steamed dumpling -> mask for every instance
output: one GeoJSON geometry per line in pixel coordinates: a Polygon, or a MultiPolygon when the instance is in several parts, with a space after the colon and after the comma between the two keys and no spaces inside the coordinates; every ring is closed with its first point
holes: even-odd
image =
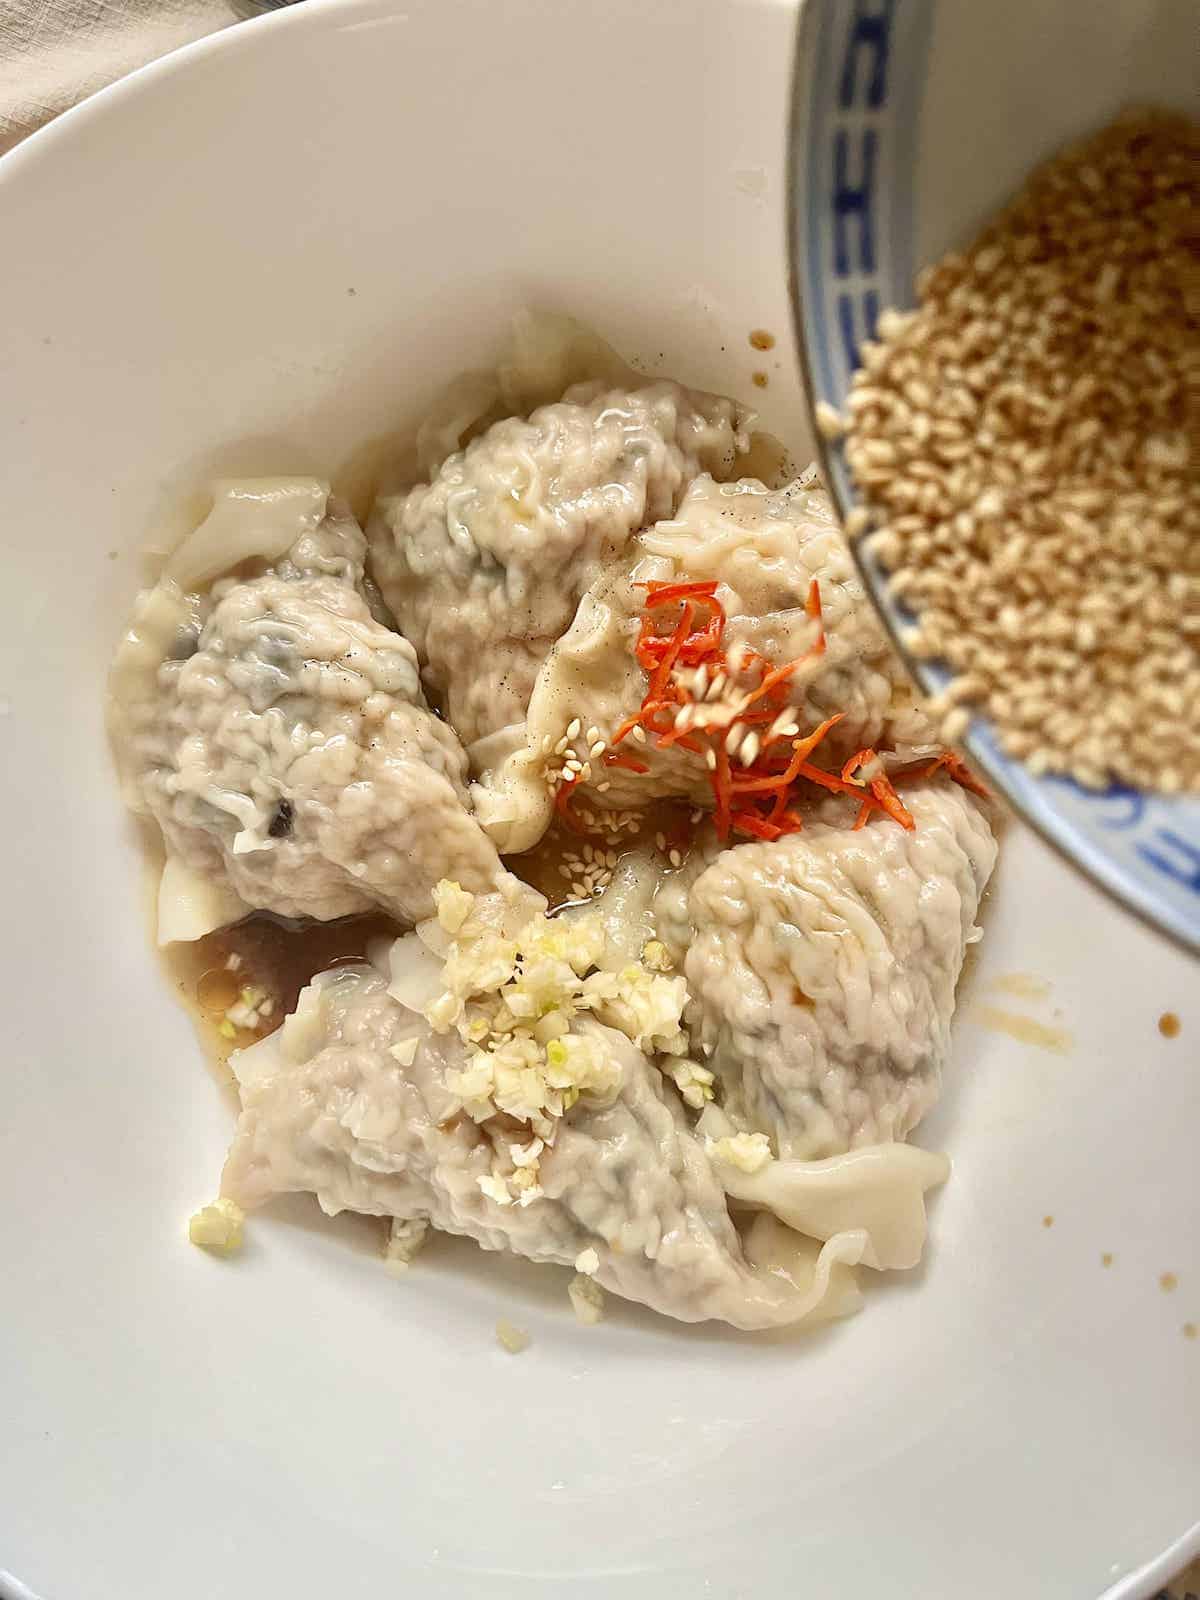
{"type": "Polygon", "coordinates": [[[553,1144],[539,1157],[542,1194],[527,1205],[500,1204],[481,1188],[499,1165],[508,1169],[528,1133],[472,1121],[446,1081],[465,1061],[465,1048],[455,1034],[434,1034],[425,1019],[390,997],[386,979],[371,968],[355,967],[324,974],[302,996],[294,1022],[238,1059],[243,1108],[222,1181],[222,1194],[248,1209],[281,1192],[312,1191],[328,1213],[349,1209],[374,1215],[427,1220],[436,1228],[474,1238],[486,1249],[511,1250],[534,1261],[572,1265],[586,1249],[598,1255],[597,1281],[614,1292],[685,1321],[716,1318],[750,1330],[843,1313],[857,1306],[858,1295],[847,1266],[869,1250],[866,1232],[845,1230],[821,1248],[793,1234],[785,1256],[778,1231],[761,1228],[749,1243],[765,1253],[762,1266],[750,1260],[729,1215],[725,1194],[673,1091],[627,1037],[592,1021],[578,1024],[619,1066],[619,1090],[602,1101],[585,1094],[566,1114],[553,1144]]]}
{"type": "Polygon", "coordinates": [[[369,527],[373,566],[385,599],[420,656],[425,679],[466,745],[524,720],[535,678],[550,648],[571,624],[580,597],[639,529],[674,513],[689,482],[703,471],[727,477],[739,453],[748,447],[747,415],[732,401],[662,382],[635,389],[615,389],[594,381],[571,388],[561,402],[500,421],[445,460],[431,481],[380,503],[369,527]]]}
{"type": "Polygon", "coordinates": [[[191,934],[255,908],[293,917],[333,918],[379,906],[407,921],[430,915],[432,886],[443,877],[480,891],[493,885],[501,868],[494,848],[469,811],[465,754],[452,730],[432,715],[424,702],[413,648],[374,617],[363,585],[364,538],[349,514],[320,495],[303,500],[303,517],[281,514],[276,502],[257,503],[251,486],[236,486],[237,503],[220,494],[216,511],[171,562],[182,582],[204,583],[216,563],[253,560],[259,575],[219,580],[208,592],[187,591],[169,576],[145,596],[113,667],[111,722],[127,800],[134,810],[157,819],[166,842],[172,882],[195,899],[203,887],[206,908],[188,923],[191,934]]]}
{"type": "MultiPolygon", "coordinates": [[[[573,625],[548,656],[538,676],[521,739],[484,765],[477,800],[481,819],[506,852],[531,848],[549,821],[553,797],[544,777],[555,747],[574,718],[607,742],[624,720],[638,711],[647,690],[647,676],[634,654],[648,581],[718,582],[716,594],[727,615],[726,652],[742,644],[776,665],[804,656],[817,636],[805,605],[813,579],[819,584],[826,649],[788,682],[799,732],[807,733],[837,711],[844,715],[822,748],[837,764],[867,745],[906,759],[936,747],[936,734],[913,701],[911,688],[862,589],[827,495],[805,479],[776,491],[751,478],[724,484],[705,474],[690,484],[677,513],[632,540],[624,560],[605,569],[582,598],[573,625]]],[[[657,797],[674,796],[711,806],[711,790],[702,758],[676,744],[663,750],[626,741],[624,751],[650,770],[639,774],[595,762],[583,790],[604,782],[607,805],[638,807],[657,797]]]]}
{"type": "Polygon", "coordinates": [[[857,576],[848,545],[828,496],[811,475],[775,490],[752,478],[724,484],[705,476],[692,483],[676,517],[649,530],[638,542],[647,555],[670,563],[670,578],[718,582],[717,594],[731,619],[725,635],[730,646],[746,645],[776,665],[805,654],[814,632],[804,608],[813,579],[819,584],[825,652],[791,680],[791,701],[803,732],[838,711],[844,714],[825,749],[843,758],[866,745],[897,749],[904,754],[931,747],[936,735],[913,701],[911,687],[857,576]]]}
{"type": "Polygon", "coordinates": [[[948,1047],[954,992],[984,887],[995,863],[996,845],[982,805],[951,782],[933,782],[905,793],[915,831],[878,817],[858,832],[817,822],[775,843],[745,843],[724,852],[696,878],[687,895],[687,930],[672,922],[691,996],[688,1020],[693,1046],[718,1079],[722,1109],[739,1129],[765,1132],[780,1156],[813,1159],[905,1137],[935,1102],[948,1047]]]}

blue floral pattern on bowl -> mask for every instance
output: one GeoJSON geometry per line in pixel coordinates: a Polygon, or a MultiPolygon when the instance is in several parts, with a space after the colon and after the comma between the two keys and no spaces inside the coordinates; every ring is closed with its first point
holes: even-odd
{"type": "MultiPolygon", "coordinates": [[[[915,195],[913,179],[923,83],[927,75],[934,0],[807,0],[802,9],[793,94],[789,181],[791,290],[795,331],[811,405],[822,401],[842,410],[862,341],[871,337],[881,309],[913,304],[915,195]]],[[[1131,911],[1200,955],[1200,799],[1137,792],[1117,784],[1099,793],[1058,777],[1035,778],[1001,751],[986,720],[976,715],[963,742],[975,762],[1021,816],[1055,848],[1131,911]]],[[[913,677],[931,694],[945,684],[944,668],[909,657],[900,640],[913,615],[888,595],[885,577],[867,550],[855,551],[863,579],[913,677]]],[[[823,472],[843,516],[857,501],[840,447],[822,444],[823,472]]]]}

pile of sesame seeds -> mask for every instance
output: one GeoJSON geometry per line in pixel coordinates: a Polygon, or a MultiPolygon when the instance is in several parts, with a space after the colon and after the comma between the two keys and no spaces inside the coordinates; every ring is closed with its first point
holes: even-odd
{"type": "Polygon", "coordinates": [[[619,860],[618,851],[584,843],[577,850],[564,854],[558,869],[561,876],[567,880],[569,893],[574,899],[585,899],[601,892],[610,884],[619,860]]]}
{"type": "MultiPolygon", "coordinates": [[[[692,672],[689,685],[691,701],[676,712],[674,722],[676,731],[683,734],[700,731],[714,733],[724,730],[723,746],[731,761],[747,768],[753,766],[764,746],[777,740],[795,737],[801,730],[792,707],[785,708],[765,730],[753,729],[739,719],[753,704],[752,692],[760,679],[754,674],[746,675],[753,654],[744,644],[734,644],[730,649],[725,669],[711,674],[703,663],[692,672]]],[[[813,659],[806,672],[800,667],[793,675],[793,683],[801,683],[820,669],[819,657],[813,659]]],[[[704,750],[704,759],[710,770],[716,768],[716,751],[710,746],[704,750]]],[[[646,741],[645,730],[639,726],[632,730],[635,738],[646,741]]]]}
{"type": "Polygon", "coordinates": [[[1199,126],[1174,114],[1150,112],[1124,118],[1041,168],[965,254],[950,254],[918,278],[918,311],[885,313],[851,389],[845,418],[824,408],[818,420],[829,437],[845,433],[845,455],[868,509],[854,515],[848,533],[868,535],[893,592],[918,619],[906,642],[916,655],[946,663],[951,681],[932,707],[948,743],[962,737],[969,706],[987,712],[1004,749],[1035,773],[1062,772],[1093,788],[1114,778],[1144,790],[1200,792],[1200,264],[1199,126]]]}
{"type": "MultiPolygon", "coordinates": [[[[598,728],[594,725],[583,731],[581,720],[576,717],[569,722],[563,735],[555,742],[550,734],[544,735],[541,742],[541,753],[547,760],[543,775],[548,786],[554,791],[563,784],[585,784],[591,782],[593,775],[593,763],[599,763],[608,747],[598,728]]],[[[610,782],[601,778],[594,786],[598,793],[603,793],[611,786],[610,782]]]]}
{"type": "Polygon", "coordinates": [[[630,847],[643,828],[644,818],[642,813],[628,809],[592,806],[582,803],[575,808],[575,814],[580,824],[609,847],[630,847]]]}
{"type": "MultiPolygon", "coordinates": [[[[678,868],[683,865],[684,853],[677,845],[671,843],[664,833],[660,831],[655,835],[655,844],[660,854],[666,857],[669,865],[674,868],[678,868]]],[[[700,816],[704,813],[693,812],[693,818],[700,816]]]]}

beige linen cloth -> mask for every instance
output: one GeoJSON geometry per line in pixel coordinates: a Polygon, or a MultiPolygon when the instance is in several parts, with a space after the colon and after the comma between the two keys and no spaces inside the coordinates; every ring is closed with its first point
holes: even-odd
{"type": "Polygon", "coordinates": [[[125,74],[179,46],[213,32],[253,12],[253,5],[242,0],[0,0],[0,153],[68,107],[125,74]]]}
{"type": "MultiPolygon", "coordinates": [[[[0,0],[0,153],[68,107],[125,74],[172,49],[229,25],[261,9],[251,0],[0,0]]],[[[1200,1565],[1197,1561],[1169,1589],[1170,1600],[1200,1600],[1200,1565]]]]}

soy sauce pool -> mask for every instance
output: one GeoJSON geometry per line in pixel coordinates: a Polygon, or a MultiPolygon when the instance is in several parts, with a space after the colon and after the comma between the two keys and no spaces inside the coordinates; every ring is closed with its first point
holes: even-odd
{"type": "MultiPolygon", "coordinates": [[[[328,922],[299,921],[257,911],[238,923],[216,931],[199,940],[170,946],[165,955],[169,978],[188,1011],[206,1053],[223,1078],[230,1081],[229,1056],[273,1032],[295,1007],[301,989],[323,970],[367,959],[368,948],[377,941],[391,941],[410,929],[383,913],[360,914],[328,922]],[[248,1003],[258,1012],[253,1025],[242,1025],[248,1003]]],[[[576,831],[557,819],[535,850],[506,860],[508,868],[547,898],[551,911],[583,903],[603,889],[621,858],[635,850],[657,850],[665,871],[683,862],[701,818],[687,804],[661,800],[638,812],[605,810],[593,801],[579,803],[576,831]]]]}
{"type": "Polygon", "coordinates": [[[193,943],[170,945],[165,957],[169,975],[193,1021],[206,1052],[227,1074],[229,1054],[271,1033],[295,1006],[300,991],[317,973],[350,962],[365,960],[369,944],[377,939],[393,939],[406,929],[382,913],[357,915],[328,922],[299,922],[257,912],[238,923],[216,931],[193,943]],[[236,1026],[227,1019],[228,1011],[261,992],[264,997],[256,1027],[236,1026]]]}

